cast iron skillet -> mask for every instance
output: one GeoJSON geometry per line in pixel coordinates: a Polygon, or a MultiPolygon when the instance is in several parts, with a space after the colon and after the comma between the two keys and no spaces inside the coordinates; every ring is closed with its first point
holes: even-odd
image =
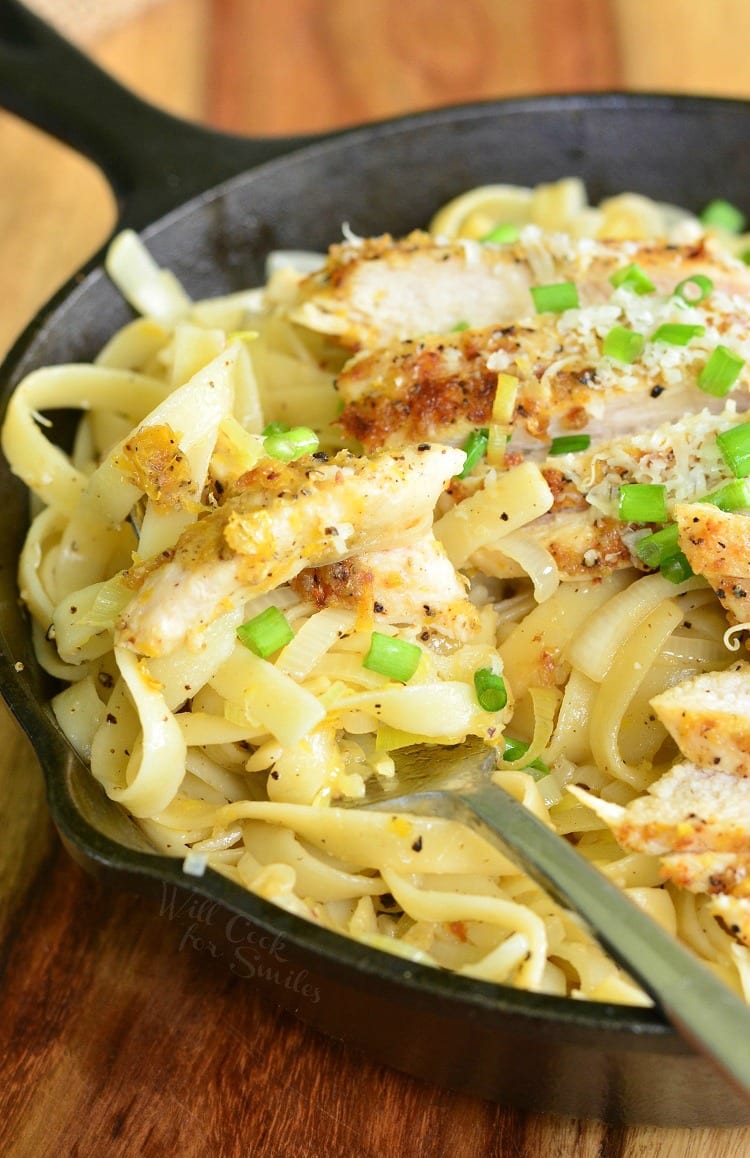
{"type": "MultiPolygon", "coordinates": [[[[262,281],[264,256],[270,248],[323,248],[338,237],[344,220],[359,234],[403,233],[426,222],[441,203],[475,184],[496,181],[529,185],[577,173],[585,178],[592,200],[627,189],[694,208],[719,195],[748,209],[750,104],[663,96],[597,95],[518,100],[448,109],[367,127],[325,139],[248,140],[217,134],[167,116],[133,97],[13,0],[0,0],[0,103],[95,159],[110,181],[118,201],[121,223],[140,229],[156,259],[173,270],[194,296],[225,293],[262,281]]],[[[234,973],[263,986],[271,998],[319,1029],[364,1048],[370,1056],[431,1081],[531,1110],[666,1125],[734,1125],[750,1121],[748,1105],[652,1011],[544,997],[464,979],[377,952],[313,926],[210,874],[201,879],[185,878],[178,862],[153,854],[130,820],[99,789],[57,728],[48,706],[50,683],[34,660],[26,617],[18,607],[15,566],[27,522],[27,495],[3,463],[0,479],[0,690],[33,743],[44,770],[53,818],[70,853],[90,870],[126,886],[161,896],[164,919],[183,919],[192,941],[212,942],[234,973]]],[[[42,310],[13,348],[2,370],[3,404],[22,375],[39,365],[89,359],[131,314],[102,271],[98,256],[42,310]]]]}

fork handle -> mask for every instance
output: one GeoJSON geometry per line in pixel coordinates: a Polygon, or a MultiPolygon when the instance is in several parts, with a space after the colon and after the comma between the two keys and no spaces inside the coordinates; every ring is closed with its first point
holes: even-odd
{"type": "Polygon", "coordinates": [[[424,792],[389,802],[391,808],[461,821],[503,852],[562,905],[578,913],[616,961],[628,971],[655,1000],[669,1020],[696,1050],[704,1054],[745,1097],[750,1096],[750,1009],[725,984],[561,838],[555,834],[504,789],[490,784],[457,792],[424,792]]]}

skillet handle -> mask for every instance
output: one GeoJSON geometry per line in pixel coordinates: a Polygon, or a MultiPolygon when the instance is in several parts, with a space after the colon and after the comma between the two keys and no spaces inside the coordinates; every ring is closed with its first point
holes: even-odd
{"type": "Polygon", "coordinates": [[[159,110],[125,88],[17,0],[0,0],[0,105],[66,143],[95,162],[110,183],[118,205],[118,227],[141,228],[178,205],[230,177],[319,137],[247,138],[212,131],[159,110]]]}

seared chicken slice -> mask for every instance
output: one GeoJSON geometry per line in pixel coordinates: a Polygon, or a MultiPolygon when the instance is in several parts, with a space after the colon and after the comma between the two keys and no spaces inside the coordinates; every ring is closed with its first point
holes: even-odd
{"type": "Polygon", "coordinates": [[[499,371],[518,379],[511,446],[514,452],[542,454],[551,437],[583,431],[593,440],[622,436],[677,419],[694,409],[722,410],[725,401],[698,390],[697,378],[716,345],[725,343],[748,356],[732,395],[739,411],[750,406],[750,300],[715,293],[705,302],[686,311],[674,298],[640,297],[625,288],[614,293],[606,305],[529,318],[506,328],[496,327],[408,339],[350,359],[336,381],[345,406],[339,421],[346,434],[359,440],[369,451],[427,439],[461,443],[472,429],[490,424],[499,371]],[[651,336],[663,323],[703,326],[706,332],[683,347],[651,342],[631,365],[603,355],[604,338],[617,325],[651,336]]]}
{"type": "Polygon", "coordinates": [[[655,855],[689,852],[722,852],[741,853],[750,852],[750,779],[736,777],[730,773],[699,767],[691,763],[682,763],[675,766],[650,787],[648,793],[625,807],[600,799],[579,787],[570,787],[569,791],[586,804],[610,827],[619,843],[626,848],[655,855]]]}
{"type": "MultiPolygon", "coordinates": [[[[522,536],[537,543],[549,552],[562,579],[566,581],[584,578],[604,577],[619,569],[633,566],[630,548],[622,535],[632,530],[631,526],[599,514],[581,502],[579,509],[553,511],[534,520],[522,528],[522,536]]],[[[502,554],[502,539],[496,547],[483,548],[471,555],[470,564],[486,574],[505,579],[522,577],[525,573],[519,564],[502,554]]]]}
{"type": "MultiPolygon", "coordinates": [[[[718,450],[716,433],[736,424],[736,409],[731,401],[724,412],[716,416],[706,409],[677,422],[663,424],[654,430],[597,443],[586,451],[549,458],[540,469],[554,496],[553,510],[524,527],[523,534],[534,539],[552,554],[563,580],[606,575],[621,567],[646,568],[636,553],[637,543],[645,528],[618,520],[620,486],[631,483],[664,484],[668,508],[679,511],[681,502],[705,496],[733,477],[718,450]]],[[[511,560],[503,560],[501,542],[490,566],[486,559],[482,565],[499,578],[519,576],[519,567],[511,560]]],[[[450,488],[451,496],[459,501],[470,487],[480,485],[477,477],[454,481],[450,488]]],[[[721,511],[706,504],[694,504],[703,519],[721,511]]]]}
{"type": "MultiPolygon", "coordinates": [[[[325,455],[307,456],[289,464],[267,459],[240,479],[223,504],[187,529],[180,537],[170,558],[158,565],[144,564],[145,579],[121,617],[115,642],[148,656],[166,655],[186,639],[197,638],[202,629],[229,608],[289,581],[305,567],[329,565],[359,552],[400,546],[422,538],[432,525],[433,509],[441,490],[464,463],[463,451],[420,443],[395,454],[385,453],[367,460],[342,451],[330,460],[325,455]]],[[[132,580],[137,583],[141,577],[137,570],[132,580]]]]}
{"type": "Polygon", "coordinates": [[[426,639],[434,632],[465,642],[476,634],[480,625],[476,609],[466,596],[465,580],[457,574],[441,544],[429,533],[415,543],[382,551],[362,553],[326,566],[306,569],[293,579],[291,585],[302,597],[320,608],[333,605],[354,608],[363,623],[369,625],[375,620],[423,626],[426,639]]]}
{"type": "Polygon", "coordinates": [[[587,791],[573,786],[570,791],[602,818],[611,828],[618,842],[628,849],[662,856],[661,876],[680,887],[711,897],[710,908],[744,944],[750,944],[750,664],[742,662],[727,670],[702,674],[653,698],[652,706],[689,761],[675,766],[650,787],[648,793],[624,808],[597,798],[587,791]]]}
{"type": "Polygon", "coordinates": [[[583,305],[606,302],[612,295],[611,274],[632,263],[640,264],[660,292],[671,293],[678,281],[699,273],[710,276],[719,291],[730,293],[750,294],[750,274],[743,264],[706,240],[691,246],[669,246],[665,244],[576,240],[562,234],[545,235],[529,226],[516,244],[501,246],[468,241],[443,244],[418,231],[398,242],[387,236],[332,247],[325,266],[301,282],[291,318],[313,330],[336,336],[342,345],[352,350],[370,349],[410,337],[447,332],[464,320],[474,327],[503,326],[534,313],[529,286],[575,280],[583,305]]]}
{"type": "Polygon", "coordinates": [[[695,893],[713,895],[726,894],[737,898],[750,899],[750,853],[718,853],[711,852],[676,854],[663,857],[661,871],[664,878],[683,888],[695,893]]]}
{"type": "Polygon", "coordinates": [[[675,740],[686,759],[698,765],[743,777],[750,776],[750,664],[742,662],[724,671],[708,672],[667,690],[652,699],[651,704],[659,718],[675,740]]]}
{"type": "Polygon", "coordinates": [[[709,896],[709,911],[723,922],[730,933],[746,945],[750,945],[750,854],[742,853],[737,854],[712,852],[679,854],[662,858],[661,872],[665,879],[696,894],[709,896]]]}
{"type": "Polygon", "coordinates": [[[730,624],[735,625],[750,622],[750,517],[734,512],[725,512],[713,506],[694,503],[676,505],[674,512],[679,529],[679,544],[694,571],[704,575],[714,589],[725,610],[730,624]]]}

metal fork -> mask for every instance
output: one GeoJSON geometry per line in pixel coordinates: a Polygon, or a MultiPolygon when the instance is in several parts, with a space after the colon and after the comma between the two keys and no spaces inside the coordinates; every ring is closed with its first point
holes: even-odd
{"type": "Polygon", "coordinates": [[[529,810],[489,778],[495,766],[493,755],[479,739],[471,738],[457,747],[424,746],[402,749],[393,753],[397,773],[392,782],[373,781],[364,800],[340,802],[344,806],[459,820],[498,848],[563,906],[577,913],[608,952],[647,991],[682,1037],[710,1060],[737,1089],[750,1098],[750,1008],[690,952],[624,895],[565,841],[536,818],[529,810]]]}

